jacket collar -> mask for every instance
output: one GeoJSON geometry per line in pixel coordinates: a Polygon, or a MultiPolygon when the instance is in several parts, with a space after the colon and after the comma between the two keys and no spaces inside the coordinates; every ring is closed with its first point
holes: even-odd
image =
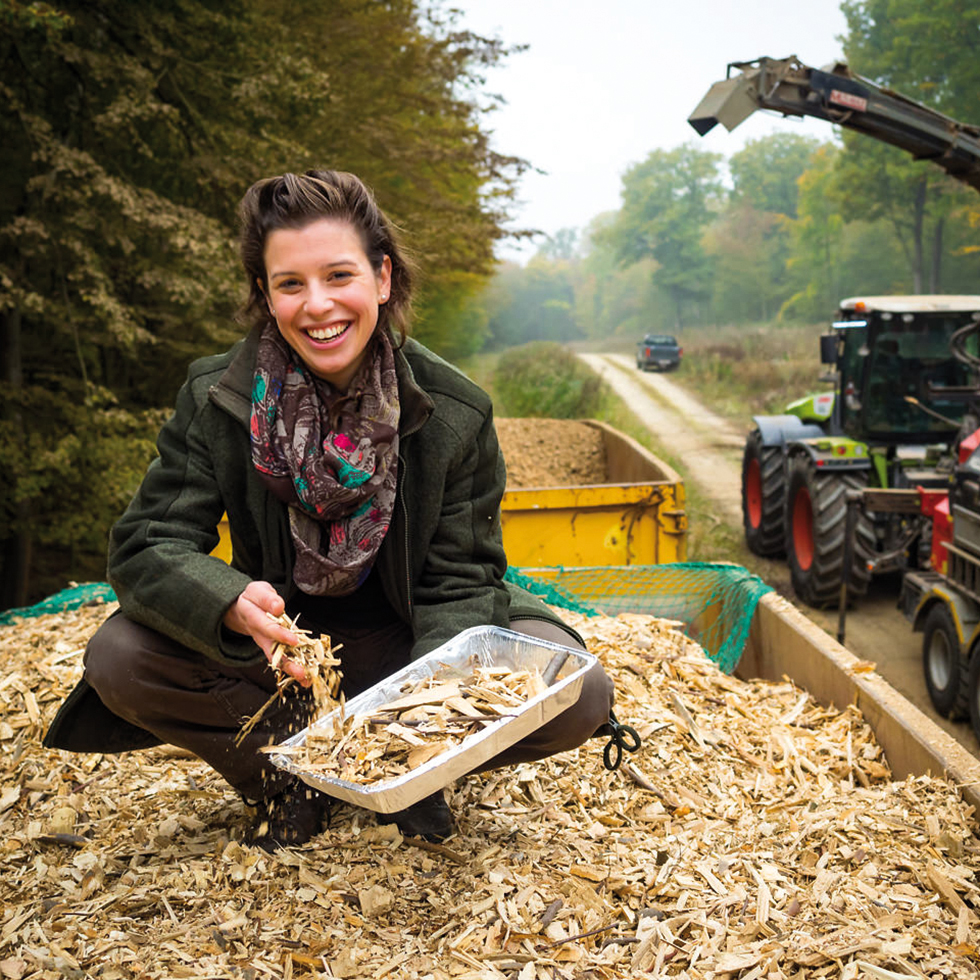
{"type": "MultiPolygon", "coordinates": [[[[229,365],[209,392],[210,399],[247,428],[250,422],[251,396],[261,325],[256,325],[242,341],[230,351],[231,359],[229,365]]],[[[400,434],[407,435],[417,430],[428,418],[434,409],[434,403],[431,398],[417,383],[404,348],[395,347],[394,353],[401,405],[400,434]]],[[[408,341],[406,346],[412,345],[414,341],[408,341]]]]}

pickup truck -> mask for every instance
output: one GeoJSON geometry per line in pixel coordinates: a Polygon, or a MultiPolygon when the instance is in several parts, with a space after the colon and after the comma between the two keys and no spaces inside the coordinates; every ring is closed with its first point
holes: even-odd
{"type": "Polygon", "coordinates": [[[637,344],[636,365],[639,370],[674,370],[679,366],[681,358],[683,352],[675,337],[667,335],[656,335],[648,334],[637,344]]]}

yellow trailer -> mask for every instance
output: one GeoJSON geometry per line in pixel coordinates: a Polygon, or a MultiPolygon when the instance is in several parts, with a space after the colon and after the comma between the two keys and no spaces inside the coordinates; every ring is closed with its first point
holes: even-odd
{"type": "Polygon", "coordinates": [[[684,484],[676,472],[633,439],[601,421],[584,420],[601,433],[606,461],[606,480],[599,484],[543,487],[506,490],[501,505],[502,532],[509,563],[518,567],[573,565],[598,566],[669,563],[685,560],[687,523],[684,484]]]}
{"type": "MultiPolygon", "coordinates": [[[[606,462],[606,481],[596,485],[555,486],[505,491],[501,506],[502,532],[509,563],[516,566],[605,565],[654,564],[686,560],[687,521],[683,480],[675,471],[633,439],[604,423],[588,420],[584,423],[600,431],[606,462]]],[[[220,542],[213,554],[230,563],[231,545],[226,519],[219,523],[220,542]]]]}

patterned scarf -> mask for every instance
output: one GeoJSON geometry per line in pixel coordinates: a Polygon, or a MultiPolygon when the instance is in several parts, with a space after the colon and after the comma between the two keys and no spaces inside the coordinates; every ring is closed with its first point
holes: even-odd
{"type": "Polygon", "coordinates": [[[393,349],[386,329],[376,331],[364,361],[346,392],[337,392],[329,382],[314,376],[283,338],[274,324],[267,324],[260,338],[252,394],[251,439],[253,465],[273,492],[289,505],[290,527],[296,551],[294,582],[307,594],[338,596],[352,594],[368,575],[389,526],[393,512],[397,477],[399,401],[393,349]]]}

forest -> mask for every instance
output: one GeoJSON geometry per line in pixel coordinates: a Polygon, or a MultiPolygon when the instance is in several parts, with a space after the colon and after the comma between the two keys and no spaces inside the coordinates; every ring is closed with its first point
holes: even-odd
{"type": "MultiPolygon", "coordinates": [[[[980,292],[979,209],[973,195],[932,166],[869,140],[828,130],[825,141],[784,133],[750,142],[726,160],[693,142],[652,151],[623,174],[620,209],[544,240],[526,265],[496,263],[493,250],[509,223],[527,161],[491,148],[492,95],[484,90],[484,72],[518,53],[503,40],[466,32],[450,5],[409,0],[298,0],[287,9],[266,0],[147,0],[137,5],[121,0],[0,1],[0,459],[0,609],[24,605],[72,582],[103,578],[106,535],[154,455],[154,437],[193,358],[228,348],[241,332],[235,313],[244,293],[236,252],[236,205],[246,187],[260,176],[324,164],[360,174],[407,235],[423,274],[414,335],[451,361],[534,341],[584,342],[711,325],[826,321],[840,297],[858,292],[980,292]]],[[[844,53],[853,70],[963,121],[980,123],[980,69],[965,24],[980,24],[980,3],[967,0],[846,0],[844,53]]]]}

